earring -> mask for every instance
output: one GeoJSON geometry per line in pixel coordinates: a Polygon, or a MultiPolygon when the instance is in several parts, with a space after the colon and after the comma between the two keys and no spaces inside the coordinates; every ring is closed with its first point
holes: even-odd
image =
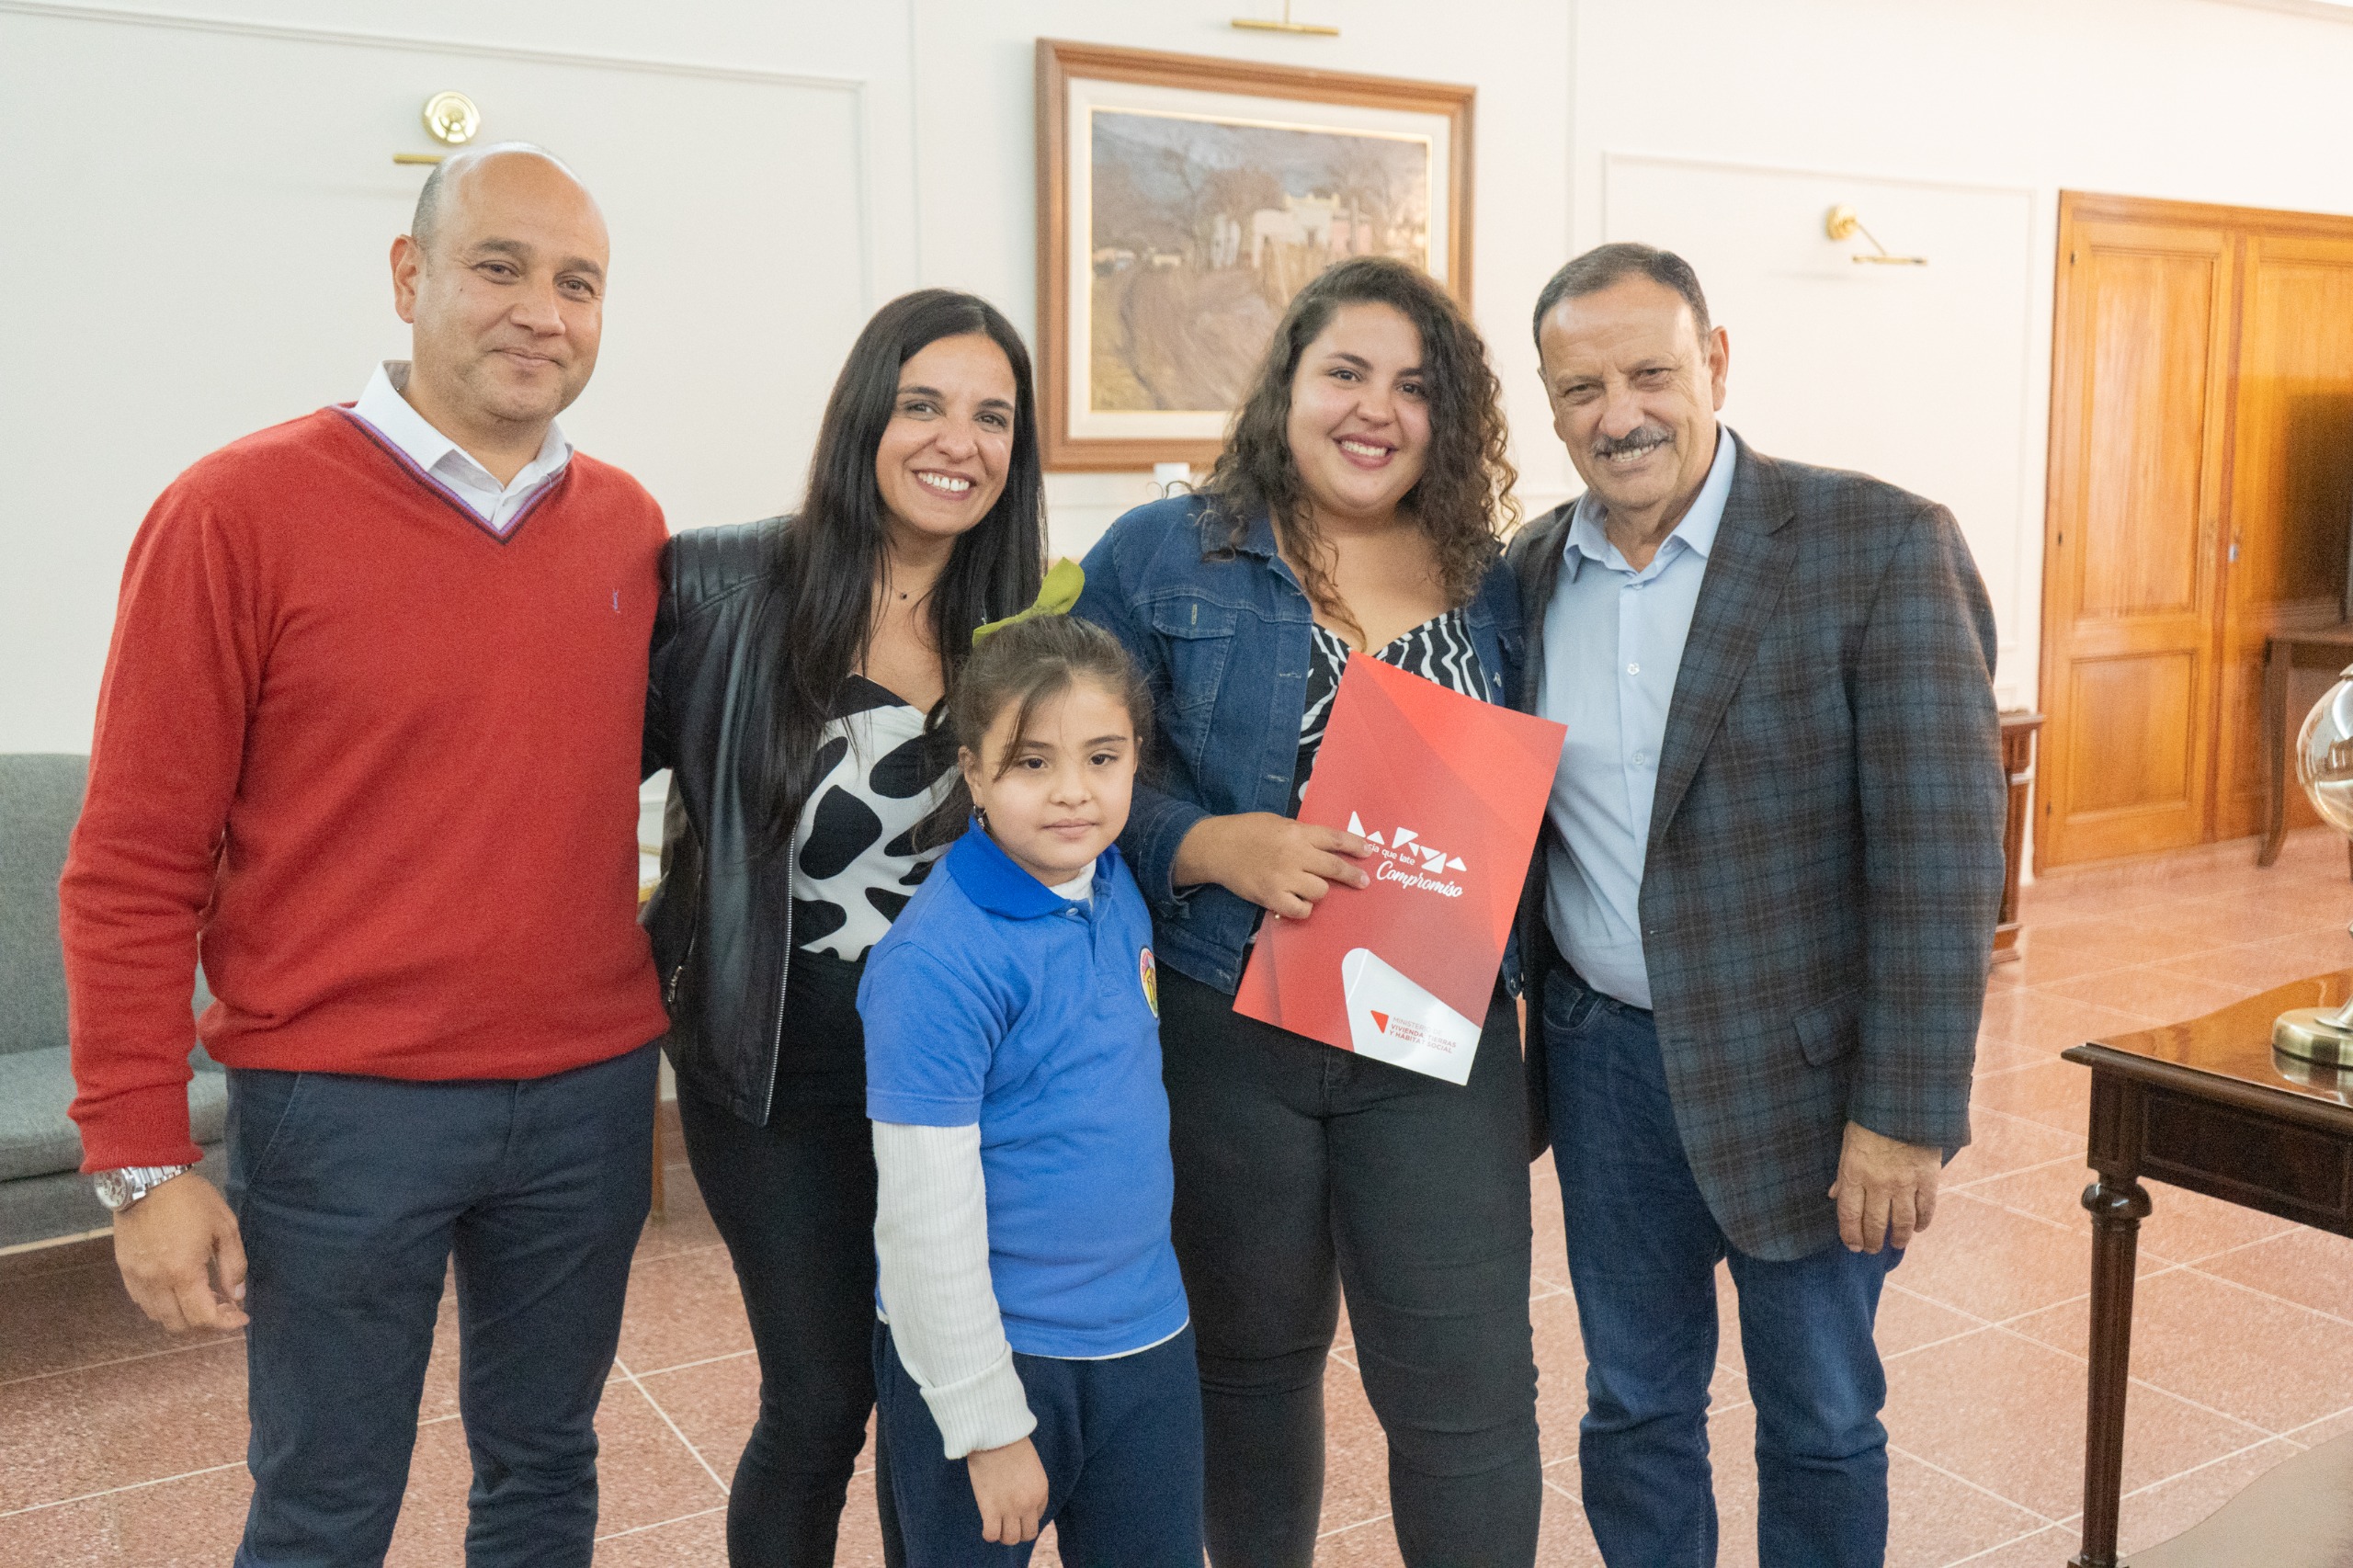
{"type": "Polygon", "coordinates": [[[984,806],[976,805],[973,813],[975,820],[983,831],[987,831],[989,827],[986,811],[984,806]]]}

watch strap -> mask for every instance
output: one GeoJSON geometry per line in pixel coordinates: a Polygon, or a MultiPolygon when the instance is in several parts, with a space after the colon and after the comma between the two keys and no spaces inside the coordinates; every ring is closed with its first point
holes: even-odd
{"type": "Polygon", "coordinates": [[[165,1183],[193,1167],[186,1165],[122,1167],[95,1174],[93,1179],[94,1189],[101,1203],[117,1212],[131,1206],[165,1183]]]}

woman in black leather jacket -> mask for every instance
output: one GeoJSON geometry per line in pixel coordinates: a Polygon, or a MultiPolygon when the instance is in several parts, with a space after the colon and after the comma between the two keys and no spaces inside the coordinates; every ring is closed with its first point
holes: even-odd
{"type": "MultiPolygon", "coordinates": [[[[665,878],[645,915],[672,1019],[668,1042],[691,1167],[738,1272],[762,1370],[760,1411],[730,1493],[727,1540],[733,1568],[832,1562],[840,1514],[872,1403],[875,1174],[864,1098],[863,1036],[854,1001],[866,954],[962,824],[953,797],[954,747],[934,720],[977,625],[1028,606],[1040,586],[1043,541],[1042,491],[1029,357],[998,311],[973,296],[936,289],[904,296],[881,310],[859,335],[827,402],[802,507],[792,517],[680,534],[669,542],[652,654],[644,766],[673,770],[665,818],[665,878]]],[[[877,1473],[888,1558],[899,1561],[886,1483],[877,1473]]]]}

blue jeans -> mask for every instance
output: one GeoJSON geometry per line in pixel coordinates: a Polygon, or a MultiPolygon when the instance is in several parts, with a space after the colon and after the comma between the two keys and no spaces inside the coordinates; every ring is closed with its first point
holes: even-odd
{"type": "MultiPolygon", "coordinates": [[[[1199,1568],[1202,1562],[1202,1409],[1190,1326],[1170,1340],[1133,1355],[1101,1360],[1074,1360],[1015,1354],[1014,1361],[1037,1426],[1030,1437],[1050,1483],[1045,1520],[1054,1523],[1061,1559],[1067,1568],[1199,1568]]],[[[943,1437],[915,1381],[899,1359],[886,1325],[877,1324],[873,1344],[880,1423],[890,1449],[890,1477],[909,1568],[1021,1568],[1031,1557],[1035,1542],[997,1546],[983,1542],[976,1501],[964,1460],[945,1459],[943,1437]]]]}
{"type": "Polygon", "coordinates": [[[1885,1382],[1871,1331],[1882,1283],[1901,1253],[1854,1254],[1838,1244],[1787,1263],[1756,1259],[1731,1246],[1710,1212],[1689,1168],[1674,1119],[1652,1014],[1599,995],[1558,972],[1545,985],[1543,1028],[1554,1154],[1563,1191],[1567,1255],[1586,1354],[1588,1404],[1579,1439],[1584,1506],[1605,1562],[1614,1568],[1705,1568],[1715,1562],[1718,1538],[1705,1421],[1719,1336],[1714,1267],[1727,1258],[1738,1294],[1742,1338],[1756,1418],[1759,1560],[1765,1568],[1863,1568],[1883,1562],[1887,1523],[1885,1382]]]}
{"type": "Polygon", "coordinates": [[[231,1069],[225,1193],[238,1218],[248,1259],[249,1466],[256,1484],[236,1568],[340,1568],[382,1561],[404,1490],[445,1276],[454,1256],[460,1335],[460,1406],[473,1468],[465,1556],[471,1568],[587,1568],[597,1513],[594,1418],[617,1346],[630,1264],[649,1202],[656,1051],[651,1044],[608,1062],[539,1079],[417,1083],[326,1074],[231,1069]]]}

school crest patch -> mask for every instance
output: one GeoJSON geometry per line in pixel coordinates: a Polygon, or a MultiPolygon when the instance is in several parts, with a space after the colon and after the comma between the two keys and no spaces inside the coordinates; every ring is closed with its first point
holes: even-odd
{"type": "Polygon", "coordinates": [[[1140,983],[1144,998],[1156,1019],[1159,1015],[1156,983],[1156,972],[1153,951],[1148,946],[1140,949],[1139,969],[1140,983]]]}

